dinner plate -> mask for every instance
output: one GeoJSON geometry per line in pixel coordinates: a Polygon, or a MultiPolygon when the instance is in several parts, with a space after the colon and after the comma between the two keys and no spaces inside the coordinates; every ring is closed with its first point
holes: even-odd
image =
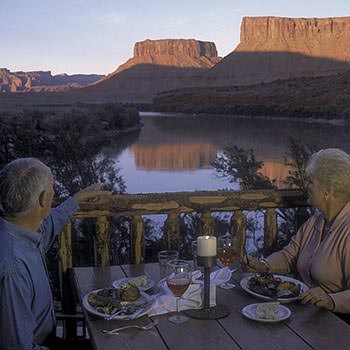
{"type": "Polygon", "coordinates": [[[283,305],[279,305],[278,314],[278,318],[276,319],[271,319],[261,318],[256,316],[256,310],[258,303],[254,303],[256,304],[251,304],[246,306],[241,310],[243,315],[250,319],[255,321],[271,323],[278,322],[282,321],[290,317],[291,313],[290,309],[283,305]]]}
{"type": "MultiPolygon", "coordinates": [[[[114,281],[113,280],[112,285],[114,288],[118,288],[122,285],[126,284],[131,281],[137,277],[126,277],[114,281]]],[[[140,287],[136,285],[140,291],[146,291],[150,289],[155,285],[155,281],[154,281],[148,277],[147,278],[147,282],[145,286],[140,287]]]]}
{"type": "MultiPolygon", "coordinates": [[[[135,319],[144,315],[148,313],[151,309],[153,304],[147,296],[143,293],[141,293],[141,297],[135,301],[127,303],[126,301],[126,305],[129,305],[134,304],[135,306],[139,305],[146,304],[146,306],[142,308],[138,308],[135,312],[135,313],[127,315],[117,315],[112,319],[121,320],[128,320],[135,319]]],[[[100,317],[105,318],[109,316],[109,314],[103,313],[98,311],[88,302],[88,298],[91,293],[96,293],[102,290],[103,289],[98,289],[90,292],[85,295],[82,302],[84,308],[90,313],[96,316],[100,317]]]]}
{"type": "MultiPolygon", "coordinates": [[[[250,289],[248,283],[249,279],[255,275],[251,273],[251,275],[244,277],[240,282],[241,287],[247,292],[259,298],[267,300],[273,300],[277,301],[281,303],[289,303],[294,302],[298,300],[298,297],[293,297],[275,298],[263,295],[255,292],[250,289]]],[[[281,281],[285,281],[292,282],[297,285],[299,284],[300,286],[300,294],[303,293],[309,289],[304,283],[296,279],[287,276],[274,274],[272,275],[276,278],[277,277],[281,279],[281,281]]]]}

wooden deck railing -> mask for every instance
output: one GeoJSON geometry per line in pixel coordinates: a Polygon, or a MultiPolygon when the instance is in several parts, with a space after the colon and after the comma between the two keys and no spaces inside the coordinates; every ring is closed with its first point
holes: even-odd
{"type": "MultiPolygon", "coordinates": [[[[180,235],[180,224],[178,214],[196,212],[201,214],[201,234],[213,235],[213,219],[212,212],[235,212],[232,217],[231,228],[234,233],[240,237],[241,247],[241,253],[243,253],[246,229],[246,218],[243,211],[248,210],[266,209],[265,216],[265,248],[266,252],[274,244],[277,233],[277,223],[276,208],[303,208],[307,206],[305,195],[300,190],[257,190],[255,191],[242,191],[238,192],[230,191],[182,192],[171,193],[124,195],[115,195],[103,202],[85,204],[74,217],[76,219],[95,218],[96,238],[94,245],[95,262],[96,266],[104,266],[109,265],[110,258],[109,249],[109,228],[108,217],[117,216],[125,216],[131,218],[132,263],[142,263],[144,259],[143,238],[143,222],[142,215],[161,214],[167,214],[164,231],[168,249],[177,249],[180,235]]],[[[66,226],[60,238],[59,251],[60,265],[63,273],[72,267],[72,223],[66,226]]]]}
{"type": "MultiPolygon", "coordinates": [[[[234,212],[230,224],[231,232],[238,236],[241,256],[244,252],[247,224],[247,219],[243,211],[250,210],[265,209],[264,220],[264,251],[268,252],[275,242],[278,230],[276,208],[299,208],[301,216],[306,212],[302,209],[307,206],[305,194],[298,190],[257,190],[255,191],[217,191],[162,193],[127,195],[114,195],[104,201],[84,204],[73,219],[95,218],[95,226],[94,259],[96,267],[110,265],[109,228],[108,217],[119,216],[130,217],[131,221],[130,230],[132,263],[142,263],[144,259],[144,249],[143,222],[142,215],[159,214],[166,214],[165,231],[166,244],[168,249],[177,249],[180,236],[180,223],[178,214],[196,212],[201,214],[201,230],[198,234],[214,235],[212,212],[234,212]]],[[[72,233],[72,223],[68,223],[60,237],[59,246],[59,257],[62,304],[65,312],[70,312],[75,307],[72,303],[71,288],[69,284],[68,271],[73,266],[72,233]]]]}

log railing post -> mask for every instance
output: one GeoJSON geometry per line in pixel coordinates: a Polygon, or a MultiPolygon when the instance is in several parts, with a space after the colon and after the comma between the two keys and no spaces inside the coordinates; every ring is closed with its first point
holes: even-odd
{"type": "Polygon", "coordinates": [[[164,233],[166,241],[166,245],[167,249],[172,250],[177,250],[179,246],[180,236],[180,222],[179,220],[176,212],[173,212],[169,213],[164,226],[164,233]]]}
{"type": "Polygon", "coordinates": [[[201,217],[201,234],[204,235],[214,235],[214,219],[211,214],[210,211],[203,211],[201,217]]]}
{"type": "Polygon", "coordinates": [[[231,235],[237,237],[238,241],[239,256],[242,257],[245,253],[246,230],[247,225],[247,221],[246,217],[243,213],[243,211],[236,211],[232,217],[231,218],[230,229],[231,227],[231,235]]]}
{"type": "MultiPolygon", "coordinates": [[[[76,314],[75,299],[73,293],[73,289],[69,273],[73,265],[72,248],[72,224],[68,223],[64,228],[59,237],[59,248],[58,252],[59,268],[59,280],[61,297],[62,309],[64,314],[76,314]]],[[[70,320],[66,320],[64,327],[64,331],[66,339],[71,339],[75,338],[76,334],[76,323],[74,319],[70,320]]]]}
{"type": "Polygon", "coordinates": [[[138,264],[143,263],[144,259],[144,243],[143,220],[141,215],[134,215],[136,216],[132,216],[131,227],[131,261],[136,264],[138,264]]]}
{"type": "Polygon", "coordinates": [[[277,214],[275,210],[276,209],[269,209],[271,208],[267,209],[266,210],[264,217],[264,256],[271,254],[275,247],[277,242],[277,231],[278,233],[277,224],[277,214]]]}
{"type": "Polygon", "coordinates": [[[94,244],[95,266],[106,266],[110,265],[110,261],[109,238],[109,224],[107,218],[103,216],[97,218],[96,223],[96,232],[94,244]]]}

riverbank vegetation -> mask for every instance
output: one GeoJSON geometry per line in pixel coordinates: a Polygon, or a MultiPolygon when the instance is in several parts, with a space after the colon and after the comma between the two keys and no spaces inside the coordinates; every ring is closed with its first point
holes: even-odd
{"type": "MultiPolygon", "coordinates": [[[[218,176],[228,179],[231,184],[239,182],[241,190],[273,189],[277,189],[276,183],[276,179],[270,179],[262,174],[263,162],[257,160],[252,149],[243,149],[234,144],[229,144],[224,149],[222,153],[218,155],[213,164],[218,176]]],[[[291,137],[288,143],[288,152],[286,155],[286,165],[290,166],[289,175],[284,179],[284,183],[290,188],[295,188],[303,190],[306,194],[306,180],[305,167],[309,158],[316,150],[315,146],[303,143],[299,139],[291,137]]],[[[314,211],[311,207],[303,212],[293,208],[282,209],[281,207],[277,212],[279,224],[279,229],[276,242],[272,248],[271,252],[281,249],[287,244],[300,226],[309,216],[314,211]]],[[[260,210],[247,215],[247,240],[250,241],[250,247],[245,248],[255,255],[262,256],[263,252],[264,227],[261,225],[263,214],[260,210]]]]}
{"type": "Polygon", "coordinates": [[[349,83],[350,72],[322,77],[304,77],[285,80],[278,80],[268,83],[263,83],[247,86],[237,86],[202,88],[190,88],[165,92],[158,95],[153,101],[154,111],[196,113],[257,116],[287,118],[300,120],[315,119],[340,119],[350,122],[350,87],[349,83]]]}
{"type": "Polygon", "coordinates": [[[63,106],[19,107],[0,110],[0,167],[15,158],[22,157],[34,156],[50,162],[51,157],[56,160],[82,153],[83,158],[92,153],[96,154],[105,145],[109,143],[109,137],[120,134],[131,129],[136,129],[141,127],[138,111],[131,109],[127,109],[118,104],[89,105],[85,104],[79,104],[74,106],[63,106]]]}

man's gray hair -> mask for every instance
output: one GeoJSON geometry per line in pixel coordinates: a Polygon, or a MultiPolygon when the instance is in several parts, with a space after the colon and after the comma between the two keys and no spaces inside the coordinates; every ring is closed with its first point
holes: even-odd
{"type": "Polygon", "coordinates": [[[36,158],[21,158],[8,163],[0,172],[0,202],[4,214],[8,216],[15,216],[26,212],[35,206],[35,204],[42,192],[48,189],[49,181],[49,168],[46,166],[36,158]]]}
{"type": "Polygon", "coordinates": [[[306,175],[312,180],[316,180],[324,189],[328,190],[333,189],[333,193],[335,197],[345,202],[350,201],[350,155],[339,149],[333,148],[329,148],[318,151],[311,156],[306,166],[306,175]]]}

